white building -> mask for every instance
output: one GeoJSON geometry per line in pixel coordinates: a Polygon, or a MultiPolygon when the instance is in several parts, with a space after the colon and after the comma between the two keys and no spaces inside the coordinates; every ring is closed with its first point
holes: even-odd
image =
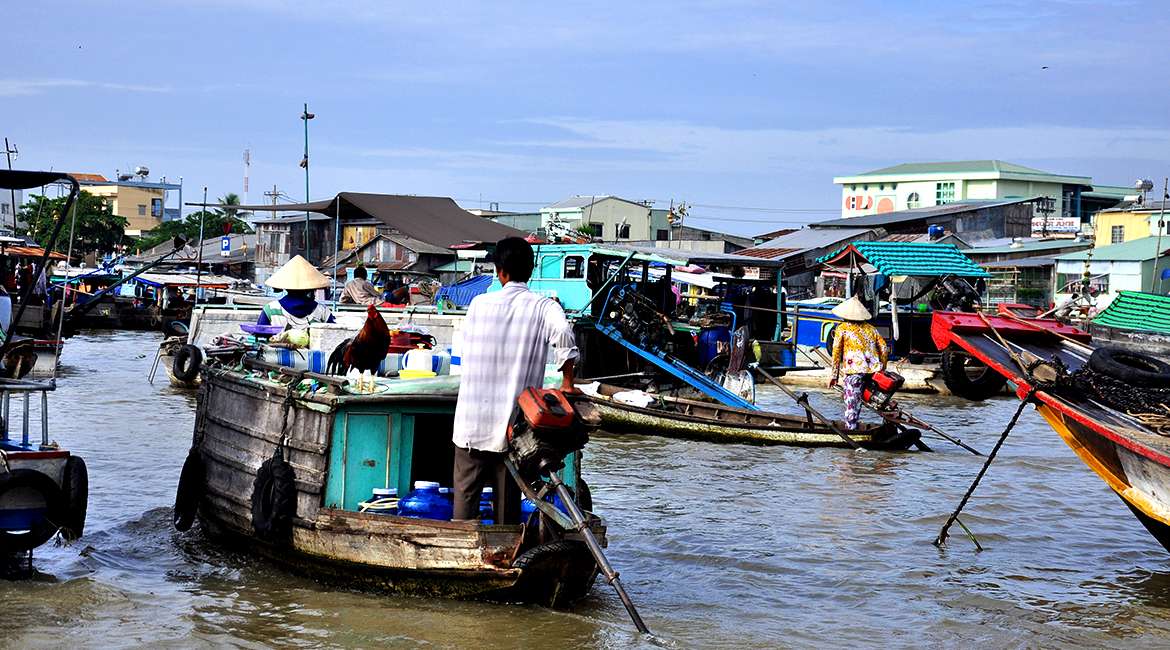
{"type": "Polygon", "coordinates": [[[854,175],[834,178],[834,183],[842,187],[842,218],[884,213],[974,199],[1020,199],[1042,197],[1050,200],[1038,204],[1036,218],[1048,220],[1044,227],[1047,232],[1076,232],[1081,229],[1082,219],[1096,204],[1089,205],[1096,197],[1085,197],[1094,190],[1091,177],[1056,174],[998,160],[968,161],[902,164],[854,175]]]}
{"type": "Polygon", "coordinates": [[[19,189],[14,192],[9,190],[0,190],[0,230],[12,231],[14,219],[24,201],[23,194],[19,189]]]}
{"type": "Polygon", "coordinates": [[[608,242],[638,240],[642,241],[649,240],[665,241],[669,239],[669,226],[665,210],[652,210],[650,205],[612,196],[586,196],[578,195],[541,208],[541,227],[548,228],[550,224],[556,222],[572,230],[585,230],[597,238],[608,242]]]}
{"type": "Polygon", "coordinates": [[[1159,280],[1162,274],[1170,270],[1170,258],[1167,254],[1170,243],[1170,238],[1160,238],[1151,236],[1111,245],[1099,246],[1093,249],[1060,255],[1055,258],[1056,281],[1054,285],[1054,300],[1057,304],[1070,297],[1077,287],[1072,285],[1082,280],[1086,262],[1088,261],[1091,286],[1099,292],[1096,302],[1098,309],[1104,309],[1121,290],[1163,293],[1170,288],[1170,280],[1159,280]]]}

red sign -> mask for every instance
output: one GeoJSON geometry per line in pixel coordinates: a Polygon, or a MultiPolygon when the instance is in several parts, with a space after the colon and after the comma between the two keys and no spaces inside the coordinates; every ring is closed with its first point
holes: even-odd
{"type": "Polygon", "coordinates": [[[873,196],[854,195],[845,197],[845,210],[868,210],[872,208],[873,204],[873,196]]]}

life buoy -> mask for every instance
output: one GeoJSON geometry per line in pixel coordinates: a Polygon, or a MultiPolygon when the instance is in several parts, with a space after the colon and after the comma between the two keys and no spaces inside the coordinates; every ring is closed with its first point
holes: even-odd
{"type": "Polygon", "coordinates": [[[190,382],[195,380],[198,376],[202,360],[202,350],[195,345],[185,344],[175,354],[172,366],[172,373],[176,379],[185,382],[190,382]]]}
{"type": "Polygon", "coordinates": [[[196,518],[199,503],[203,494],[206,470],[204,461],[198,449],[192,446],[185,461],[180,474],[173,514],[173,526],[180,531],[189,530],[196,518]]]}
{"type": "Polygon", "coordinates": [[[70,456],[66,461],[62,491],[66,504],[66,515],[61,527],[62,536],[68,541],[74,541],[82,536],[87,512],[88,496],[88,476],[86,464],[80,456],[70,456]]]}
{"type": "Polygon", "coordinates": [[[0,529],[0,552],[13,553],[28,551],[41,545],[50,539],[58,530],[67,517],[65,500],[61,490],[53,479],[42,473],[31,469],[16,469],[0,476],[0,504],[5,503],[7,496],[24,493],[26,499],[40,500],[43,504],[44,513],[30,528],[19,531],[0,529]]]}
{"type": "Polygon", "coordinates": [[[1170,388],[1170,365],[1160,359],[1144,354],[1117,347],[1099,347],[1092,352],[1088,361],[1090,369],[1097,372],[1137,387],[1148,388],[1170,388]]]}
{"type": "Polygon", "coordinates": [[[260,538],[271,541],[283,541],[291,535],[292,520],[296,513],[296,498],[295,473],[291,465],[284,458],[279,449],[275,455],[264,462],[258,470],[253,485],[253,493],[251,499],[252,523],[253,529],[260,538]]]}
{"type": "Polygon", "coordinates": [[[991,368],[978,362],[968,354],[952,350],[943,351],[940,370],[946,387],[955,395],[973,401],[983,401],[1001,392],[1007,382],[1006,378],[991,368]]]}

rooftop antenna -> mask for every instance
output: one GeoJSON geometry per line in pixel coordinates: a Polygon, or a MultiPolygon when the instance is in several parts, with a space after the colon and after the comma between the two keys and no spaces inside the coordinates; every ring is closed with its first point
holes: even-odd
{"type": "MultiPolygon", "coordinates": [[[[4,140],[5,149],[5,153],[7,157],[8,170],[12,172],[12,160],[13,154],[19,155],[19,151],[14,143],[10,145],[7,136],[4,140]]],[[[15,189],[10,189],[10,193],[13,216],[13,235],[16,231],[18,206],[16,204],[15,189]]],[[[4,223],[0,219],[0,227],[3,227],[4,223]]]]}

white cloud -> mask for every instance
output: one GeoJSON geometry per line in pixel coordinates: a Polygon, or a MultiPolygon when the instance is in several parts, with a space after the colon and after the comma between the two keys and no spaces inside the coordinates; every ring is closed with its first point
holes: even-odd
{"type": "Polygon", "coordinates": [[[29,96],[42,94],[59,89],[69,89],[86,88],[117,91],[143,93],[162,93],[171,92],[171,88],[163,86],[156,86],[105,82],[74,79],[0,79],[0,97],[29,96]]]}

